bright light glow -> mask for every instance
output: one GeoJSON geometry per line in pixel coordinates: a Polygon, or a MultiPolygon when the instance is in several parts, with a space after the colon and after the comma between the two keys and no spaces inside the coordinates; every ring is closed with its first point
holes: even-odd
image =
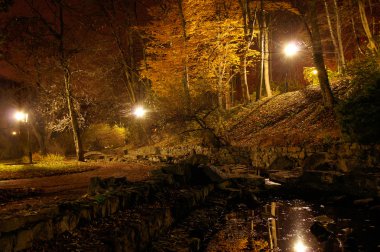
{"type": "Polygon", "coordinates": [[[136,107],[133,112],[133,113],[137,118],[141,118],[145,116],[146,112],[146,110],[142,107],[136,107]]]}
{"type": "Polygon", "coordinates": [[[16,136],[14,135],[17,135],[17,133],[18,132],[14,131],[13,130],[12,135],[16,136]]]}
{"type": "Polygon", "coordinates": [[[298,46],[293,42],[291,42],[286,45],[284,49],[284,53],[287,57],[291,57],[297,54],[299,51],[300,50],[298,46]]]}
{"type": "Polygon", "coordinates": [[[317,75],[318,74],[318,70],[314,69],[312,72],[313,75],[317,75]]]}
{"type": "Polygon", "coordinates": [[[297,252],[305,252],[307,251],[307,247],[305,245],[302,241],[303,240],[298,240],[296,244],[294,246],[294,251],[297,252]]]}
{"type": "Polygon", "coordinates": [[[28,114],[23,112],[16,112],[14,116],[14,118],[18,121],[22,121],[27,122],[28,120],[28,114]]]}

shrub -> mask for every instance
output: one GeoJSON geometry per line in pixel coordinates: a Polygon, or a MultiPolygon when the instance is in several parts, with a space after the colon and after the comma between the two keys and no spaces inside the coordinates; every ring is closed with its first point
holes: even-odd
{"type": "Polygon", "coordinates": [[[65,157],[61,155],[57,154],[49,154],[45,156],[43,156],[41,161],[46,162],[57,162],[64,161],[65,157]]]}
{"type": "Polygon", "coordinates": [[[374,59],[368,59],[355,62],[349,67],[348,72],[352,77],[351,83],[353,92],[351,92],[347,99],[340,102],[336,108],[337,113],[342,132],[346,136],[352,141],[366,144],[373,143],[380,143],[380,135],[378,132],[380,128],[380,71],[374,59]]]}
{"type": "MultiPolygon", "coordinates": [[[[319,85],[318,75],[316,71],[317,71],[315,67],[304,67],[303,73],[304,77],[304,79],[309,83],[307,84],[315,85],[315,86],[319,85]]],[[[328,76],[330,81],[331,82],[335,81],[338,77],[338,73],[330,70],[331,69],[327,69],[328,76]]]]}
{"type": "Polygon", "coordinates": [[[111,126],[107,124],[95,124],[88,127],[85,131],[83,137],[84,144],[84,148],[88,150],[97,150],[99,151],[105,148],[114,148],[123,146],[125,143],[125,138],[126,132],[125,128],[116,126],[111,126]]]}

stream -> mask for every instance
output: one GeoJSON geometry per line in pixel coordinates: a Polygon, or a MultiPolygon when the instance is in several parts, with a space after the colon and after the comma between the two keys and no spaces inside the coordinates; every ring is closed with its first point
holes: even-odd
{"type": "Polygon", "coordinates": [[[225,215],[223,227],[217,231],[210,240],[204,250],[208,252],[227,251],[292,251],[296,252],[319,251],[380,251],[380,230],[378,225],[379,217],[373,214],[366,208],[347,206],[342,206],[323,204],[323,200],[319,199],[308,200],[291,197],[284,197],[282,191],[281,196],[268,196],[256,209],[250,209],[244,204],[237,204],[230,212],[225,215]],[[333,235],[320,242],[310,229],[316,220],[326,224],[333,235]]]}

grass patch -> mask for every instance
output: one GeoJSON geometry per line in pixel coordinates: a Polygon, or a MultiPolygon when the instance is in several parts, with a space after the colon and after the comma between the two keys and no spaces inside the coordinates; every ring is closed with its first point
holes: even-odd
{"type": "Polygon", "coordinates": [[[0,180],[20,179],[42,177],[70,174],[83,172],[93,170],[98,167],[94,164],[85,163],[74,161],[52,161],[48,162],[42,162],[35,164],[0,164],[0,180]]]}

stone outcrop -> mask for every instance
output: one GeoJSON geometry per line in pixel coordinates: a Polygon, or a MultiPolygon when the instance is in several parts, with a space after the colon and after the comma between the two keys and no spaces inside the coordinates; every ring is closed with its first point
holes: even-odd
{"type": "MultiPolygon", "coordinates": [[[[291,184],[299,183],[316,189],[331,190],[336,190],[343,193],[351,194],[361,196],[380,196],[380,145],[360,145],[356,143],[331,143],[329,144],[299,146],[268,146],[232,147],[219,149],[196,146],[180,146],[160,149],[160,154],[164,157],[170,157],[174,160],[183,160],[188,158],[195,154],[208,156],[208,162],[212,164],[223,164],[219,169],[223,169],[224,166],[233,165],[227,173],[234,173],[234,170],[240,170],[239,165],[242,164],[248,167],[245,174],[261,173],[266,174],[275,181],[291,184]]],[[[157,153],[157,147],[152,148],[147,147],[142,150],[143,155],[148,158],[151,155],[157,153]]]]}

